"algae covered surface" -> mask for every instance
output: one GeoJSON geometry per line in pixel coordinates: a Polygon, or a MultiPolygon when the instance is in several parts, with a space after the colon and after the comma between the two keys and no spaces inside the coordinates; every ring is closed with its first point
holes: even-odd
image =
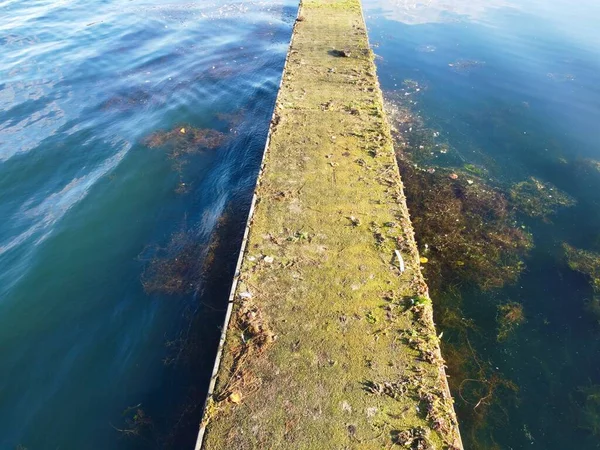
{"type": "Polygon", "coordinates": [[[214,391],[208,399],[201,428],[203,448],[412,448],[417,449],[462,448],[432,317],[431,301],[421,274],[419,258],[408,213],[359,1],[303,1],[298,17],[271,128],[270,142],[256,192],[257,202],[233,300],[233,308],[214,391]]]}

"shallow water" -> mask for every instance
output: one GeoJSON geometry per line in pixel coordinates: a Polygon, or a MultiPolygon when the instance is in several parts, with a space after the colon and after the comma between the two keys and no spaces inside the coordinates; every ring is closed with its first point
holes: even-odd
{"type": "Polygon", "coordinates": [[[0,373],[0,449],[24,447],[31,449],[191,448],[199,422],[200,408],[212,364],[235,257],[259,165],[297,5],[285,0],[234,2],[127,1],[32,1],[0,0],[0,218],[0,373]],[[175,136],[193,136],[193,128],[219,130],[217,144],[181,147],[176,139],[159,146],[150,146],[145,138],[157,131],[175,130],[175,136]],[[145,292],[141,282],[156,274],[151,263],[179,281],[172,296],[161,288],[145,292]],[[170,272],[159,263],[176,259],[187,266],[170,272]]]}
{"type": "MultiPolygon", "coordinates": [[[[468,397],[468,380],[461,391],[454,391],[465,448],[539,449],[598,448],[600,429],[600,318],[587,307],[595,294],[588,278],[568,268],[562,244],[566,242],[578,248],[600,252],[600,172],[589,160],[600,160],[600,89],[597,82],[600,71],[600,35],[597,30],[600,11],[598,2],[557,2],[497,0],[491,1],[408,2],[381,0],[367,0],[365,6],[371,42],[378,57],[378,71],[386,99],[399,103],[421,117],[445,151],[435,149],[420,162],[424,168],[442,167],[463,169],[465,164],[474,164],[483,171],[483,178],[507,194],[513,184],[533,177],[556,186],[578,202],[543,219],[516,213],[518,224],[532,233],[535,247],[524,261],[527,267],[517,282],[502,289],[482,291],[465,284],[456,287],[455,298],[462,298],[462,320],[474,322],[474,327],[464,332],[472,346],[463,356],[484,367],[485,373],[512,382],[509,389],[499,389],[481,405],[476,404],[481,395],[468,397]],[[525,321],[505,340],[498,340],[498,305],[517,302],[523,306],[525,321]]],[[[441,329],[448,343],[453,339],[453,330],[441,329]]]]}

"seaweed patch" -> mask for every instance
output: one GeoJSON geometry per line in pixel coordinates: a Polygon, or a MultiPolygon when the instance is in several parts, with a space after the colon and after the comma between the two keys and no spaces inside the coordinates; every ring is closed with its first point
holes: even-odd
{"type": "Polygon", "coordinates": [[[530,216],[546,219],[560,208],[570,207],[576,205],[576,200],[550,183],[531,177],[529,180],[517,183],[510,189],[510,197],[512,201],[521,211],[530,216]]]}
{"type": "Polygon", "coordinates": [[[180,124],[167,131],[159,131],[155,132],[143,139],[143,143],[150,148],[156,148],[168,146],[170,158],[177,158],[186,155],[193,154],[208,149],[215,149],[222,145],[225,139],[225,134],[219,131],[212,129],[205,129],[195,128],[187,124],[180,124]]]}
{"type": "Polygon", "coordinates": [[[522,304],[515,302],[510,302],[498,306],[498,313],[497,317],[498,325],[498,332],[497,337],[498,341],[503,341],[509,338],[515,330],[525,322],[525,317],[522,304]]]}
{"type": "Polygon", "coordinates": [[[503,286],[516,281],[525,266],[523,260],[533,245],[532,236],[516,223],[506,198],[501,192],[482,182],[470,184],[466,177],[450,177],[447,171],[440,169],[433,173],[419,168],[399,154],[398,160],[405,185],[405,190],[418,242],[428,260],[424,273],[431,284],[443,279],[447,282],[471,282],[486,290],[503,286]]]}

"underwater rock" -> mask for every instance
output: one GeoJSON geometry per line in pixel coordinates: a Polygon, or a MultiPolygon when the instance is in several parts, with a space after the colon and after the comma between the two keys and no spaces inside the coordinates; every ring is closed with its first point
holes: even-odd
{"type": "Polygon", "coordinates": [[[510,192],[510,196],[513,203],[524,213],[532,217],[537,217],[546,219],[550,215],[556,213],[559,208],[575,206],[576,200],[550,183],[542,181],[532,176],[529,180],[518,183],[513,186],[510,192]]]}

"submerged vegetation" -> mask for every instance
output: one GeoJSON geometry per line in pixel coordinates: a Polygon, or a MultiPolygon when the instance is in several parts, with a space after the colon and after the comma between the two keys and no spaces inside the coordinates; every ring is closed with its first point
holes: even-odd
{"type": "Polygon", "coordinates": [[[214,264],[215,252],[220,244],[220,231],[227,226],[231,215],[226,211],[219,219],[215,230],[212,234],[210,240],[206,242],[192,230],[185,226],[172,234],[166,246],[148,246],[137,259],[147,264],[141,276],[141,282],[145,292],[149,294],[182,295],[197,291],[205,273],[214,264]]]}
{"type": "Polygon", "coordinates": [[[192,292],[198,288],[202,276],[206,246],[198,241],[196,236],[187,231],[180,231],[173,234],[166,247],[157,247],[145,250],[152,254],[142,275],[141,280],[145,292],[149,294],[159,293],[169,295],[183,295],[192,292]]]}
{"type": "Polygon", "coordinates": [[[600,254],[585,250],[577,249],[565,243],[563,246],[569,267],[573,270],[582,273],[588,277],[594,290],[595,294],[600,295],[600,254]]]}
{"type": "Polygon", "coordinates": [[[431,285],[442,279],[447,283],[471,282],[485,290],[502,287],[506,283],[512,283],[517,279],[524,267],[522,260],[532,246],[532,236],[516,224],[505,197],[502,193],[480,181],[471,184],[463,177],[458,176],[454,179],[448,171],[439,169],[432,173],[417,167],[400,154],[399,162],[418,242],[429,261],[425,271],[431,285]]]}
{"type": "MultiPolygon", "coordinates": [[[[192,127],[188,124],[180,124],[167,131],[162,130],[154,132],[142,140],[142,144],[152,149],[157,148],[161,148],[166,151],[168,156],[173,162],[173,168],[178,174],[179,179],[174,193],[181,194],[187,194],[192,187],[184,175],[184,168],[189,161],[191,156],[207,150],[215,149],[223,145],[227,136],[226,134],[214,129],[204,129],[192,127]]],[[[239,123],[244,112],[237,112],[239,113],[227,115],[223,114],[217,116],[216,119],[221,122],[225,122],[230,127],[230,131],[235,132],[235,128],[239,123]]]]}
{"type": "Polygon", "coordinates": [[[587,431],[592,435],[596,437],[600,437],[600,385],[586,385],[578,388],[576,392],[577,399],[576,403],[578,407],[577,413],[579,417],[580,428],[587,431]]]}
{"type": "Polygon", "coordinates": [[[584,310],[597,320],[600,324],[600,254],[585,250],[575,248],[566,243],[562,245],[565,251],[568,266],[573,270],[585,275],[588,279],[593,290],[593,297],[585,301],[584,310]]]}
{"type": "Polygon", "coordinates": [[[511,201],[522,211],[529,216],[546,219],[560,208],[575,206],[576,202],[574,198],[563,192],[550,183],[544,182],[532,176],[529,180],[518,183],[514,185],[510,192],[511,201]]]}
{"type": "MultiPolygon", "coordinates": [[[[500,448],[493,435],[494,424],[504,418],[507,403],[516,402],[519,389],[515,383],[504,377],[498,369],[479,354],[477,345],[471,344],[489,341],[505,342],[525,320],[523,306],[515,302],[482,306],[498,322],[496,333],[481,329],[463,310],[463,294],[467,292],[492,302],[495,297],[486,293],[515,283],[525,268],[524,259],[533,247],[533,236],[517,222],[514,199],[520,195],[517,191],[511,195],[503,190],[499,184],[485,178],[489,174],[485,166],[466,162],[458,158],[447,142],[441,140],[439,132],[427,128],[420,117],[414,117],[409,109],[399,103],[388,109],[395,133],[397,157],[405,188],[405,192],[422,257],[428,260],[423,269],[432,294],[436,322],[445,336],[441,343],[443,356],[447,362],[450,388],[455,398],[455,406],[460,417],[465,448],[480,449],[500,448]]],[[[466,64],[465,70],[473,66],[466,64]]]]}
{"type": "Polygon", "coordinates": [[[517,328],[525,322],[525,317],[523,307],[520,303],[510,302],[498,306],[498,332],[497,337],[498,341],[503,341],[510,337],[510,336],[515,330],[517,328]]]}
{"type": "Polygon", "coordinates": [[[168,131],[158,131],[145,138],[143,142],[150,148],[156,148],[165,146],[169,146],[169,157],[176,158],[185,155],[193,154],[203,150],[217,148],[224,142],[225,136],[223,133],[212,129],[201,129],[192,127],[187,124],[180,124],[168,131]]]}
{"type": "Polygon", "coordinates": [[[456,288],[446,288],[442,291],[436,291],[434,305],[437,325],[445,336],[441,342],[442,354],[446,362],[449,386],[455,400],[455,407],[460,418],[463,440],[466,449],[482,449],[498,448],[492,433],[493,424],[504,416],[504,409],[507,402],[516,402],[519,389],[515,383],[505,377],[493,364],[484,360],[472,343],[486,337],[483,330],[477,326],[473,319],[468,318],[464,312],[461,292],[456,288]]]}
{"type": "Polygon", "coordinates": [[[474,69],[482,67],[486,64],[484,61],[473,60],[467,59],[461,59],[454,62],[447,64],[453,71],[460,72],[469,72],[474,69]]]}
{"type": "Polygon", "coordinates": [[[586,161],[588,166],[594,170],[599,174],[600,174],[600,161],[588,159],[586,161]]]}
{"type": "MultiPolygon", "coordinates": [[[[213,326],[221,320],[230,286],[228,284],[233,274],[232,256],[238,251],[241,238],[240,224],[233,217],[234,205],[229,204],[218,219],[208,239],[202,236],[186,222],[172,234],[164,247],[155,245],[146,247],[138,258],[144,265],[140,280],[145,291],[149,295],[180,297],[184,325],[165,340],[163,362],[166,370],[173,370],[190,375],[192,380],[185,390],[185,395],[168,416],[162,411],[142,408],[142,404],[125,409],[121,422],[112,426],[125,437],[134,439],[146,448],[175,449],[183,448],[181,442],[189,437],[190,430],[195,433],[202,413],[202,405],[206,395],[206,387],[210,374],[206,372],[206,362],[214,360],[214,353],[219,337],[213,326]]],[[[247,309],[239,314],[246,327],[244,339],[255,346],[266,345],[260,342],[260,335],[266,340],[271,338],[263,320],[249,304],[247,309]]],[[[242,383],[247,393],[251,378],[244,373],[242,377],[232,378],[230,401],[234,401],[242,383]]]]}

